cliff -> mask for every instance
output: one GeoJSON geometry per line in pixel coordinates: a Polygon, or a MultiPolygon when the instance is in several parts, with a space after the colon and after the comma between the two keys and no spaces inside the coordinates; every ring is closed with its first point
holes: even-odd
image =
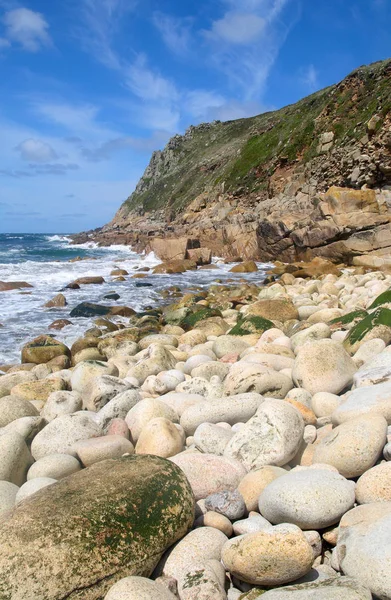
{"type": "Polygon", "coordinates": [[[340,83],[322,90],[290,106],[251,118],[191,126],[183,136],[175,135],[163,150],[153,153],[150,163],[132,195],[124,202],[111,222],[99,230],[77,236],[78,242],[92,237],[102,243],[129,243],[138,249],[157,248],[155,238],[192,238],[189,247],[205,246],[215,254],[229,258],[279,259],[288,261],[323,256],[339,261],[351,262],[355,256],[375,252],[377,256],[391,251],[391,59],[357,69],[340,83]]]}

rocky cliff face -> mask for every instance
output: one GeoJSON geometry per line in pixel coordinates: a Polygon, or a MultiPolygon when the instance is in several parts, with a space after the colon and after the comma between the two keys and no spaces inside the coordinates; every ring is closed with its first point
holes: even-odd
{"type": "MultiPolygon", "coordinates": [[[[287,261],[322,256],[350,263],[355,257],[370,253],[380,256],[391,251],[391,59],[358,69],[339,84],[325,89],[281,110],[231,122],[216,122],[189,128],[185,135],[173,137],[163,151],[155,152],[140,182],[109,224],[94,233],[93,237],[102,243],[129,243],[139,249],[157,247],[155,239],[192,238],[192,247],[207,246],[215,255],[268,260],[279,258],[287,261]]],[[[77,239],[85,240],[87,233],[77,239]]]]}

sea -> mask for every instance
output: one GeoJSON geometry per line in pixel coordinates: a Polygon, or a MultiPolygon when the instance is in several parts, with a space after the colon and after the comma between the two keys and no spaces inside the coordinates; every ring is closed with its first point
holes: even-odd
{"type": "MultiPolygon", "coordinates": [[[[111,306],[126,305],[137,311],[163,304],[160,290],[174,285],[186,290],[194,286],[206,287],[218,280],[222,283],[233,282],[244,279],[260,284],[271,265],[260,263],[258,272],[244,275],[229,273],[232,264],[226,264],[217,256],[213,260],[218,269],[190,271],[174,275],[155,275],[151,273],[141,280],[130,278],[142,267],[153,267],[161,262],[153,253],[137,254],[129,246],[115,245],[108,247],[100,247],[94,242],[76,245],[67,234],[0,234],[0,282],[23,281],[32,284],[32,288],[0,292],[0,364],[20,362],[21,347],[28,341],[42,334],[50,334],[69,346],[93,324],[94,318],[70,318],[69,313],[79,303],[85,301],[111,306]],[[87,276],[103,276],[106,282],[101,285],[82,285],[80,290],[62,289],[68,284],[78,278],[87,276]],[[66,297],[68,304],[65,308],[48,309],[43,305],[61,291],[66,297]],[[124,282],[113,281],[110,272],[117,268],[125,269],[130,274],[124,282]],[[73,322],[60,331],[49,330],[50,323],[58,319],[68,319],[73,322]],[[111,291],[121,295],[118,301],[103,299],[111,291]],[[89,260],[69,262],[78,257],[89,260]]],[[[117,321],[126,322],[126,319],[116,318],[117,321]]]]}

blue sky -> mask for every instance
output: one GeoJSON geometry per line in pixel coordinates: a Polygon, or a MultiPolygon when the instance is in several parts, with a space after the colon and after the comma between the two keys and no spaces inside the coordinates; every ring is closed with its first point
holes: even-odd
{"type": "Polygon", "coordinates": [[[226,120],[252,115],[288,104],[316,90],[336,82],[360,65],[389,57],[391,53],[391,0],[60,0],[0,0],[0,232],[73,232],[97,227],[109,221],[122,202],[131,193],[148,162],[152,151],[162,147],[175,132],[183,133],[189,125],[216,119],[226,120]]]}

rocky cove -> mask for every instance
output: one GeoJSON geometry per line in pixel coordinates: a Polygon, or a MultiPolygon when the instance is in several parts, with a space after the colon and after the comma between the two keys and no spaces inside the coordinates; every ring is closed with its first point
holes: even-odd
{"type": "Polygon", "coordinates": [[[108,225],[73,237],[75,244],[127,245],[135,252],[154,252],[147,267],[140,256],[102,259],[98,271],[88,267],[89,256],[71,258],[65,287],[63,263],[52,263],[40,278],[63,282],[49,300],[45,280],[34,286],[8,274],[31,272],[11,266],[0,286],[1,297],[33,300],[46,317],[38,336],[23,342],[20,359],[0,364],[0,600],[9,600],[361,600],[391,600],[391,181],[390,60],[359,68],[341,82],[281,110],[246,119],[198,125],[171,139],[165,149],[154,153],[141,181],[108,225]],[[72,319],[82,319],[76,340],[65,338],[72,319]],[[144,302],[135,291],[145,289],[144,302]]]}
{"type": "MultiPolygon", "coordinates": [[[[107,314],[70,347],[45,334],[23,346],[20,364],[0,365],[0,597],[6,600],[32,599],[139,600],[167,599],[201,600],[312,599],[390,600],[391,456],[391,293],[391,276],[384,270],[339,266],[318,257],[309,263],[277,264],[264,282],[248,281],[212,285],[184,293],[172,289],[165,305],[121,318],[107,314]]],[[[243,271],[252,266],[242,262],[243,271]]]]}

